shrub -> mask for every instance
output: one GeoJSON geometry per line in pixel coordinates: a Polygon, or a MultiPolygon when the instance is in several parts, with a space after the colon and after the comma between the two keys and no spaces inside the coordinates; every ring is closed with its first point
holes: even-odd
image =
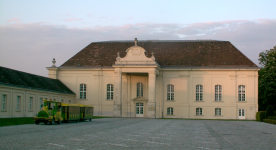
{"type": "Polygon", "coordinates": [[[263,121],[264,117],[265,119],[266,112],[264,111],[260,111],[256,113],[256,120],[259,121],[263,121]]]}
{"type": "Polygon", "coordinates": [[[268,118],[268,116],[274,116],[274,111],[272,106],[270,104],[267,108],[266,113],[266,118],[268,118]]]}
{"type": "Polygon", "coordinates": [[[268,119],[275,120],[276,120],[276,116],[268,116],[268,119]]]}
{"type": "Polygon", "coordinates": [[[274,124],[276,124],[276,120],[266,119],[264,119],[264,122],[274,124]]]}

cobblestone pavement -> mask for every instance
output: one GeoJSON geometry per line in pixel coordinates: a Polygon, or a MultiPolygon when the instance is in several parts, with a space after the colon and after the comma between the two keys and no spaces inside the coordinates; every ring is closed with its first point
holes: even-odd
{"type": "Polygon", "coordinates": [[[0,127],[0,150],[11,149],[29,150],[44,149],[70,149],[74,150],[103,149],[244,149],[276,149],[276,125],[253,121],[227,121],[205,120],[192,120],[170,119],[146,119],[124,118],[106,118],[102,119],[95,119],[90,122],[72,123],[57,125],[46,125],[42,124],[38,125],[27,125],[0,127]]]}

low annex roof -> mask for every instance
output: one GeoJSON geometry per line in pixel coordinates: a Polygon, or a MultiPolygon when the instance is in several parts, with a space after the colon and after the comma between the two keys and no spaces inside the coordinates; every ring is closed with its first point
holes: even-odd
{"type": "Polygon", "coordinates": [[[19,71],[7,68],[0,66],[0,85],[11,86],[15,87],[31,89],[36,90],[52,92],[67,94],[71,94],[75,95],[75,93],[73,92],[59,80],[57,79],[53,79],[36,75],[19,71]]]}
{"type": "MultiPolygon", "coordinates": [[[[241,67],[245,68],[252,67],[256,68],[259,67],[249,59],[234,46],[228,41],[204,40],[141,40],[143,41],[138,41],[137,45],[143,48],[147,51],[146,56],[151,57],[153,51],[155,57],[155,61],[163,68],[174,67],[218,67],[227,68],[232,67],[237,68],[241,67]]],[[[93,42],[84,48],[71,58],[60,66],[63,67],[112,67],[116,60],[117,54],[119,51],[121,58],[126,56],[126,51],[129,47],[134,46],[134,41],[105,41],[103,42],[93,42]]]]}

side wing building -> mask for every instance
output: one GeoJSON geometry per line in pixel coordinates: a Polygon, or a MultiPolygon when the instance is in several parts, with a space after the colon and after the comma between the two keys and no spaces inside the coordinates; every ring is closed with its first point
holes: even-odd
{"type": "Polygon", "coordinates": [[[76,94],[74,102],[84,104],[92,104],[94,107],[94,115],[99,116],[132,117],[163,118],[236,119],[255,119],[255,115],[258,110],[258,66],[250,60],[228,41],[203,40],[171,41],[156,40],[150,41],[139,41],[136,39],[133,41],[117,41],[93,42],[79,52],[59,67],[48,67],[50,78],[58,79],[76,94]]]}

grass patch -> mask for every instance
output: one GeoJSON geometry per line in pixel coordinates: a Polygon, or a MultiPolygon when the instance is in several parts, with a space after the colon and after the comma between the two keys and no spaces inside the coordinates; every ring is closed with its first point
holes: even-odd
{"type": "Polygon", "coordinates": [[[17,125],[30,124],[34,124],[33,117],[24,117],[20,118],[0,118],[0,127],[6,126],[17,125]]]}
{"type": "MultiPolygon", "coordinates": [[[[0,127],[7,126],[18,125],[31,124],[35,124],[34,119],[33,121],[33,117],[23,117],[19,118],[0,118],[0,127]]],[[[111,118],[111,117],[95,116],[93,116],[93,119],[109,118],[111,118]]]]}

